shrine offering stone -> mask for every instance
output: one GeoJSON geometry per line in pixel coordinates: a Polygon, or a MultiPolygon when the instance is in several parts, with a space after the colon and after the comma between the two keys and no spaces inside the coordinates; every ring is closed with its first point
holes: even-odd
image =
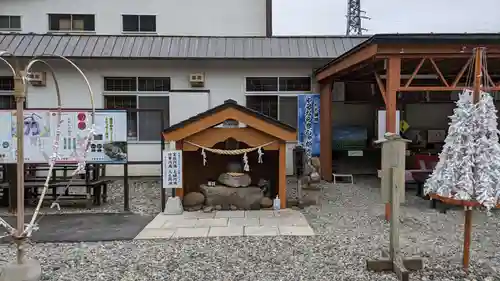
{"type": "Polygon", "coordinates": [[[273,203],[272,199],[268,198],[269,197],[266,197],[262,198],[262,199],[260,204],[262,208],[268,208],[272,207],[273,203]]]}
{"type": "Polygon", "coordinates": [[[262,198],[264,197],[261,189],[257,187],[250,186],[245,188],[237,188],[220,185],[213,186],[201,185],[200,188],[201,192],[206,196],[205,204],[208,206],[234,206],[238,209],[245,210],[251,210],[260,209],[262,198]]]}
{"type": "Polygon", "coordinates": [[[320,173],[314,172],[312,173],[311,173],[309,177],[310,177],[310,181],[313,183],[317,183],[321,181],[321,176],[318,174],[320,173]]]}
{"type": "Polygon", "coordinates": [[[219,176],[218,181],[220,183],[227,186],[232,187],[248,187],[251,183],[251,179],[249,175],[248,174],[238,175],[233,175],[226,173],[224,173],[219,176]]]}
{"type": "Polygon", "coordinates": [[[187,194],[184,197],[183,203],[184,207],[191,207],[199,205],[203,205],[204,201],[205,201],[205,197],[202,193],[198,192],[191,192],[187,194]]]}
{"type": "Polygon", "coordinates": [[[318,172],[320,172],[321,167],[319,158],[317,157],[312,157],[310,160],[311,164],[315,169],[318,172]]]}

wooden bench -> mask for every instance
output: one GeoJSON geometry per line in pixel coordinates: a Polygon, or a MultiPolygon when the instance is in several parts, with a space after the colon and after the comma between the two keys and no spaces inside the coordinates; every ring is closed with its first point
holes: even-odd
{"type": "MultiPolygon", "coordinates": [[[[85,200],[87,208],[90,208],[92,204],[100,206],[102,202],[107,203],[107,184],[114,180],[100,175],[106,173],[104,168],[97,164],[97,169],[93,169],[88,166],[83,179],[77,177],[71,181],[70,175],[76,166],[72,165],[66,166],[57,166],[53,169],[48,188],[52,190],[51,196],[46,196],[46,200],[54,200],[58,198],[63,201],[68,200],[85,200]],[[69,190],[73,187],[86,187],[86,194],[70,194],[69,190]],[[69,186],[62,194],[58,194],[58,188],[69,186]],[[57,176],[57,171],[62,171],[65,173],[61,176],[57,176]]],[[[39,189],[42,188],[46,180],[46,176],[37,176],[36,171],[49,171],[49,166],[42,166],[40,167],[29,167],[24,185],[26,191],[26,199],[30,201],[36,201],[40,198],[39,189]]],[[[8,196],[10,185],[7,181],[0,184],[0,189],[3,194],[0,201],[1,205],[9,205],[9,200],[8,196]]]]}

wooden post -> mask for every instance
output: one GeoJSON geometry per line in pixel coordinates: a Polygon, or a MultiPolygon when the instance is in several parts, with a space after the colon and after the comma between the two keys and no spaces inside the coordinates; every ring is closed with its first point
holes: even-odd
{"type": "MultiPolygon", "coordinates": [[[[401,63],[401,58],[396,56],[392,56],[386,60],[387,70],[386,87],[385,91],[386,95],[385,101],[386,105],[386,132],[394,133],[399,134],[396,130],[397,126],[396,127],[397,97],[397,90],[401,85],[400,81],[401,63]]],[[[385,220],[389,222],[391,211],[389,203],[386,203],[385,208],[385,220]]]]}
{"type": "Polygon", "coordinates": [[[407,140],[402,139],[398,134],[386,135],[386,140],[382,141],[383,145],[382,149],[383,157],[383,175],[382,198],[385,202],[389,202],[391,212],[390,221],[390,242],[389,251],[383,251],[383,258],[378,260],[367,260],[367,269],[375,271],[392,271],[398,276],[399,280],[406,281],[409,279],[409,270],[418,270],[423,268],[423,263],[422,259],[404,259],[401,254],[399,242],[400,216],[400,204],[404,199],[404,158],[402,162],[401,159],[404,155],[407,140]]]}
{"type": "MultiPolygon", "coordinates": [[[[184,185],[182,188],[175,189],[175,195],[181,198],[182,199],[184,195],[184,185]]],[[[176,142],[176,150],[183,150],[183,141],[181,140],[177,141],[176,142]]],[[[185,162],[183,158],[182,165],[183,177],[185,176],[184,169],[185,162]]],[[[184,178],[183,179],[183,186],[185,183],[185,182],[184,178]]]]}
{"type": "Polygon", "coordinates": [[[332,123],[331,118],[332,114],[332,104],[333,100],[332,95],[332,88],[333,82],[328,82],[320,84],[320,152],[321,174],[322,178],[327,181],[332,181],[332,123]]]}
{"type": "Polygon", "coordinates": [[[286,199],[287,201],[286,188],[287,183],[286,176],[286,142],[280,142],[279,147],[279,159],[278,180],[278,193],[280,200],[280,208],[285,210],[286,206],[286,199]]]}
{"type": "MultiPolygon", "coordinates": [[[[470,260],[470,248],[472,233],[472,207],[465,207],[464,212],[464,238],[463,261],[463,268],[467,273],[468,269],[470,260]]],[[[473,103],[477,103],[480,98],[481,87],[482,71],[482,61],[484,53],[484,48],[475,48],[474,59],[474,73],[473,96],[473,103]]]]}

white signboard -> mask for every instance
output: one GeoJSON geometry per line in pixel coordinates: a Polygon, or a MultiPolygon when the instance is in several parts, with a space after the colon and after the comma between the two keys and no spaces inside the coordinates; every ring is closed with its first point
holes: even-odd
{"type": "Polygon", "coordinates": [[[351,157],[361,157],[363,156],[363,152],[362,150],[359,150],[355,151],[348,151],[348,156],[351,157]]]}
{"type": "Polygon", "coordinates": [[[182,178],[183,174],[182,167],[182,150],[172,150],[170,151],[164,150],[162,155],[163,175],[163,188],[182,188],[182,178]]]}
{"type": "MultiPolygon", "coordinates": [[[[86,156],[86,161],[90,163],[103,163],[118,164],[127,162],[127,113],[123,110],[106,110],[96,112],[95,119],[95,134],[86,156]]],[[[47,163],[53,152],[53,147],[59,119],[57,110],[24,110],[24,157],[26,163],[47,163]]],[[[64,110],[61,114],[61,132],[58,153],[60,157],[56,162],[61,163],[77,163],[84,153],[83,148],[84,140],[89,134],[92,123],[91,111],[87,110],[64,110]]],[[[15,163],[17,159],[16,116],[16,110],[0,111],[0,163],[15,163]]]]}
{"type": "MultiPolygon", "coordinates": [[[[384,140],[385,138],[384,136],[386,132],[386,111],[384,110],[379,110],[378,113],[378,136],[377,134],[378,140],[384,140]]],[[[400,129],[400,112],[398,109],[396,112],[396,133],[398,133],[399,135],[400,129]]]]}

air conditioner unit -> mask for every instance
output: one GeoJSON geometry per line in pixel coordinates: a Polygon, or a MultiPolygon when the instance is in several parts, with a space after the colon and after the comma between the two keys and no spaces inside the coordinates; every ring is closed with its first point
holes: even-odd
{"type": "Polygon", "coordinates": [[[191,87],[204,87],[205,80],[205,76],[204,73],[194,73],[189,75],[189,80],[191,87]]]}
{"type": "Polygon", "coordinates": [[[27,72],[25,76],[28,82],[33,86],[46,86],[46,73],[44,72],[27,72]]]}

